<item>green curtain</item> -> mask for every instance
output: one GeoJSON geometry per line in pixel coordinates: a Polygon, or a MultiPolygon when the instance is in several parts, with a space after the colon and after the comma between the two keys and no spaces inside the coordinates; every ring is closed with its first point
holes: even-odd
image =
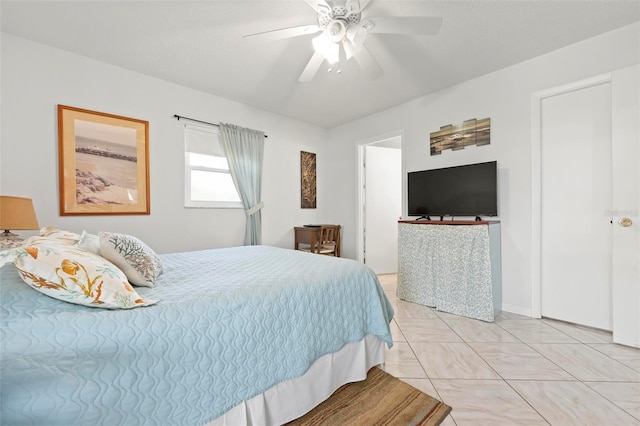
{"type": "Polygon", "coordinates": [[[242,201],[247,217],[244,245],[260,245],[262,241],[261,228],[261,209],[263,205],[261,198],[261,190],[264,144],[264,132],[240,127],[230,124],[220,123],[220,141],[227,158],[231,176],[242,201]]]}

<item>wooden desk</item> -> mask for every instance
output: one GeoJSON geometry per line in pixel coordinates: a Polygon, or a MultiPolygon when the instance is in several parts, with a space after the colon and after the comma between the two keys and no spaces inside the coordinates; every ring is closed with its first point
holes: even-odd
{"type": "MultiPolygon", "coordinates": [[[[294,249],[299,251],[299,244],[307,244],[313,248],[317,248],[317,245],[320,235],[321,226],[317,226],[315,227],[294,227],[295,237],[294,249]]],[[[339,233],[338,236],[338,241],[336,251],[338,257],[340,257],[340,246],[339,233]]]]}

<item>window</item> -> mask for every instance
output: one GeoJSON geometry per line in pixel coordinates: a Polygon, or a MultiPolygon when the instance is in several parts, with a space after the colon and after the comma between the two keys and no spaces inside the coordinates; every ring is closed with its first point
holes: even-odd
{"type": "Polygon", "coordinates": [[[217,128],[202,127],[190,125],[185,125],[185,207],[222,208],[243,208],[242,204],[229,171],[229,167],[222,147],[218,139],[219,135],[217,128]]]}

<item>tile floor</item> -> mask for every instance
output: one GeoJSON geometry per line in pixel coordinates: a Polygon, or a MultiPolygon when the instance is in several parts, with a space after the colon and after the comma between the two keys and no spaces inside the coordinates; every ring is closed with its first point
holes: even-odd
{"type": "Polygon", "coordinates": [[[640,350],[614,344],[610,333],[546,319],[539,320],[508,313],[500,313],[493,324],[441,312],[435,309],[396,299],[396,275],[379,275],[381,283],[395,310],[395,315],[391,325],[394,343],[393,348],[387,351],[386,371],[453,407],[453,411],[443,422],[444,426],[461,425],[595,425],[640,425],[640,350]]]}

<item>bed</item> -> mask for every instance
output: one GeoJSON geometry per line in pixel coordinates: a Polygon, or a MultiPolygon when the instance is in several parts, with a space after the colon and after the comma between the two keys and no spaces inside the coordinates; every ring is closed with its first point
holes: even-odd
{"type": "Polygon", "coordinates": [[[373,271],[354,260],[330,257],[265,246],[253,246],[160,255],[163,271],[153,287],[134,287],[144,300],[159,300],[150,306],[113,310],[74,305],[37,292],[25,284],[14,267],[6,265],[0,269],[1,357],[0,367],[1,405],[0,421],[4,424],[103,424],[107,425],[162,424],[198,425],[241,424],[280,424],[303,415],[344,383],[364,379],[369,368],[383,362],[385,348],[392,345],[389,323],[394,313],[373,271]]]}

